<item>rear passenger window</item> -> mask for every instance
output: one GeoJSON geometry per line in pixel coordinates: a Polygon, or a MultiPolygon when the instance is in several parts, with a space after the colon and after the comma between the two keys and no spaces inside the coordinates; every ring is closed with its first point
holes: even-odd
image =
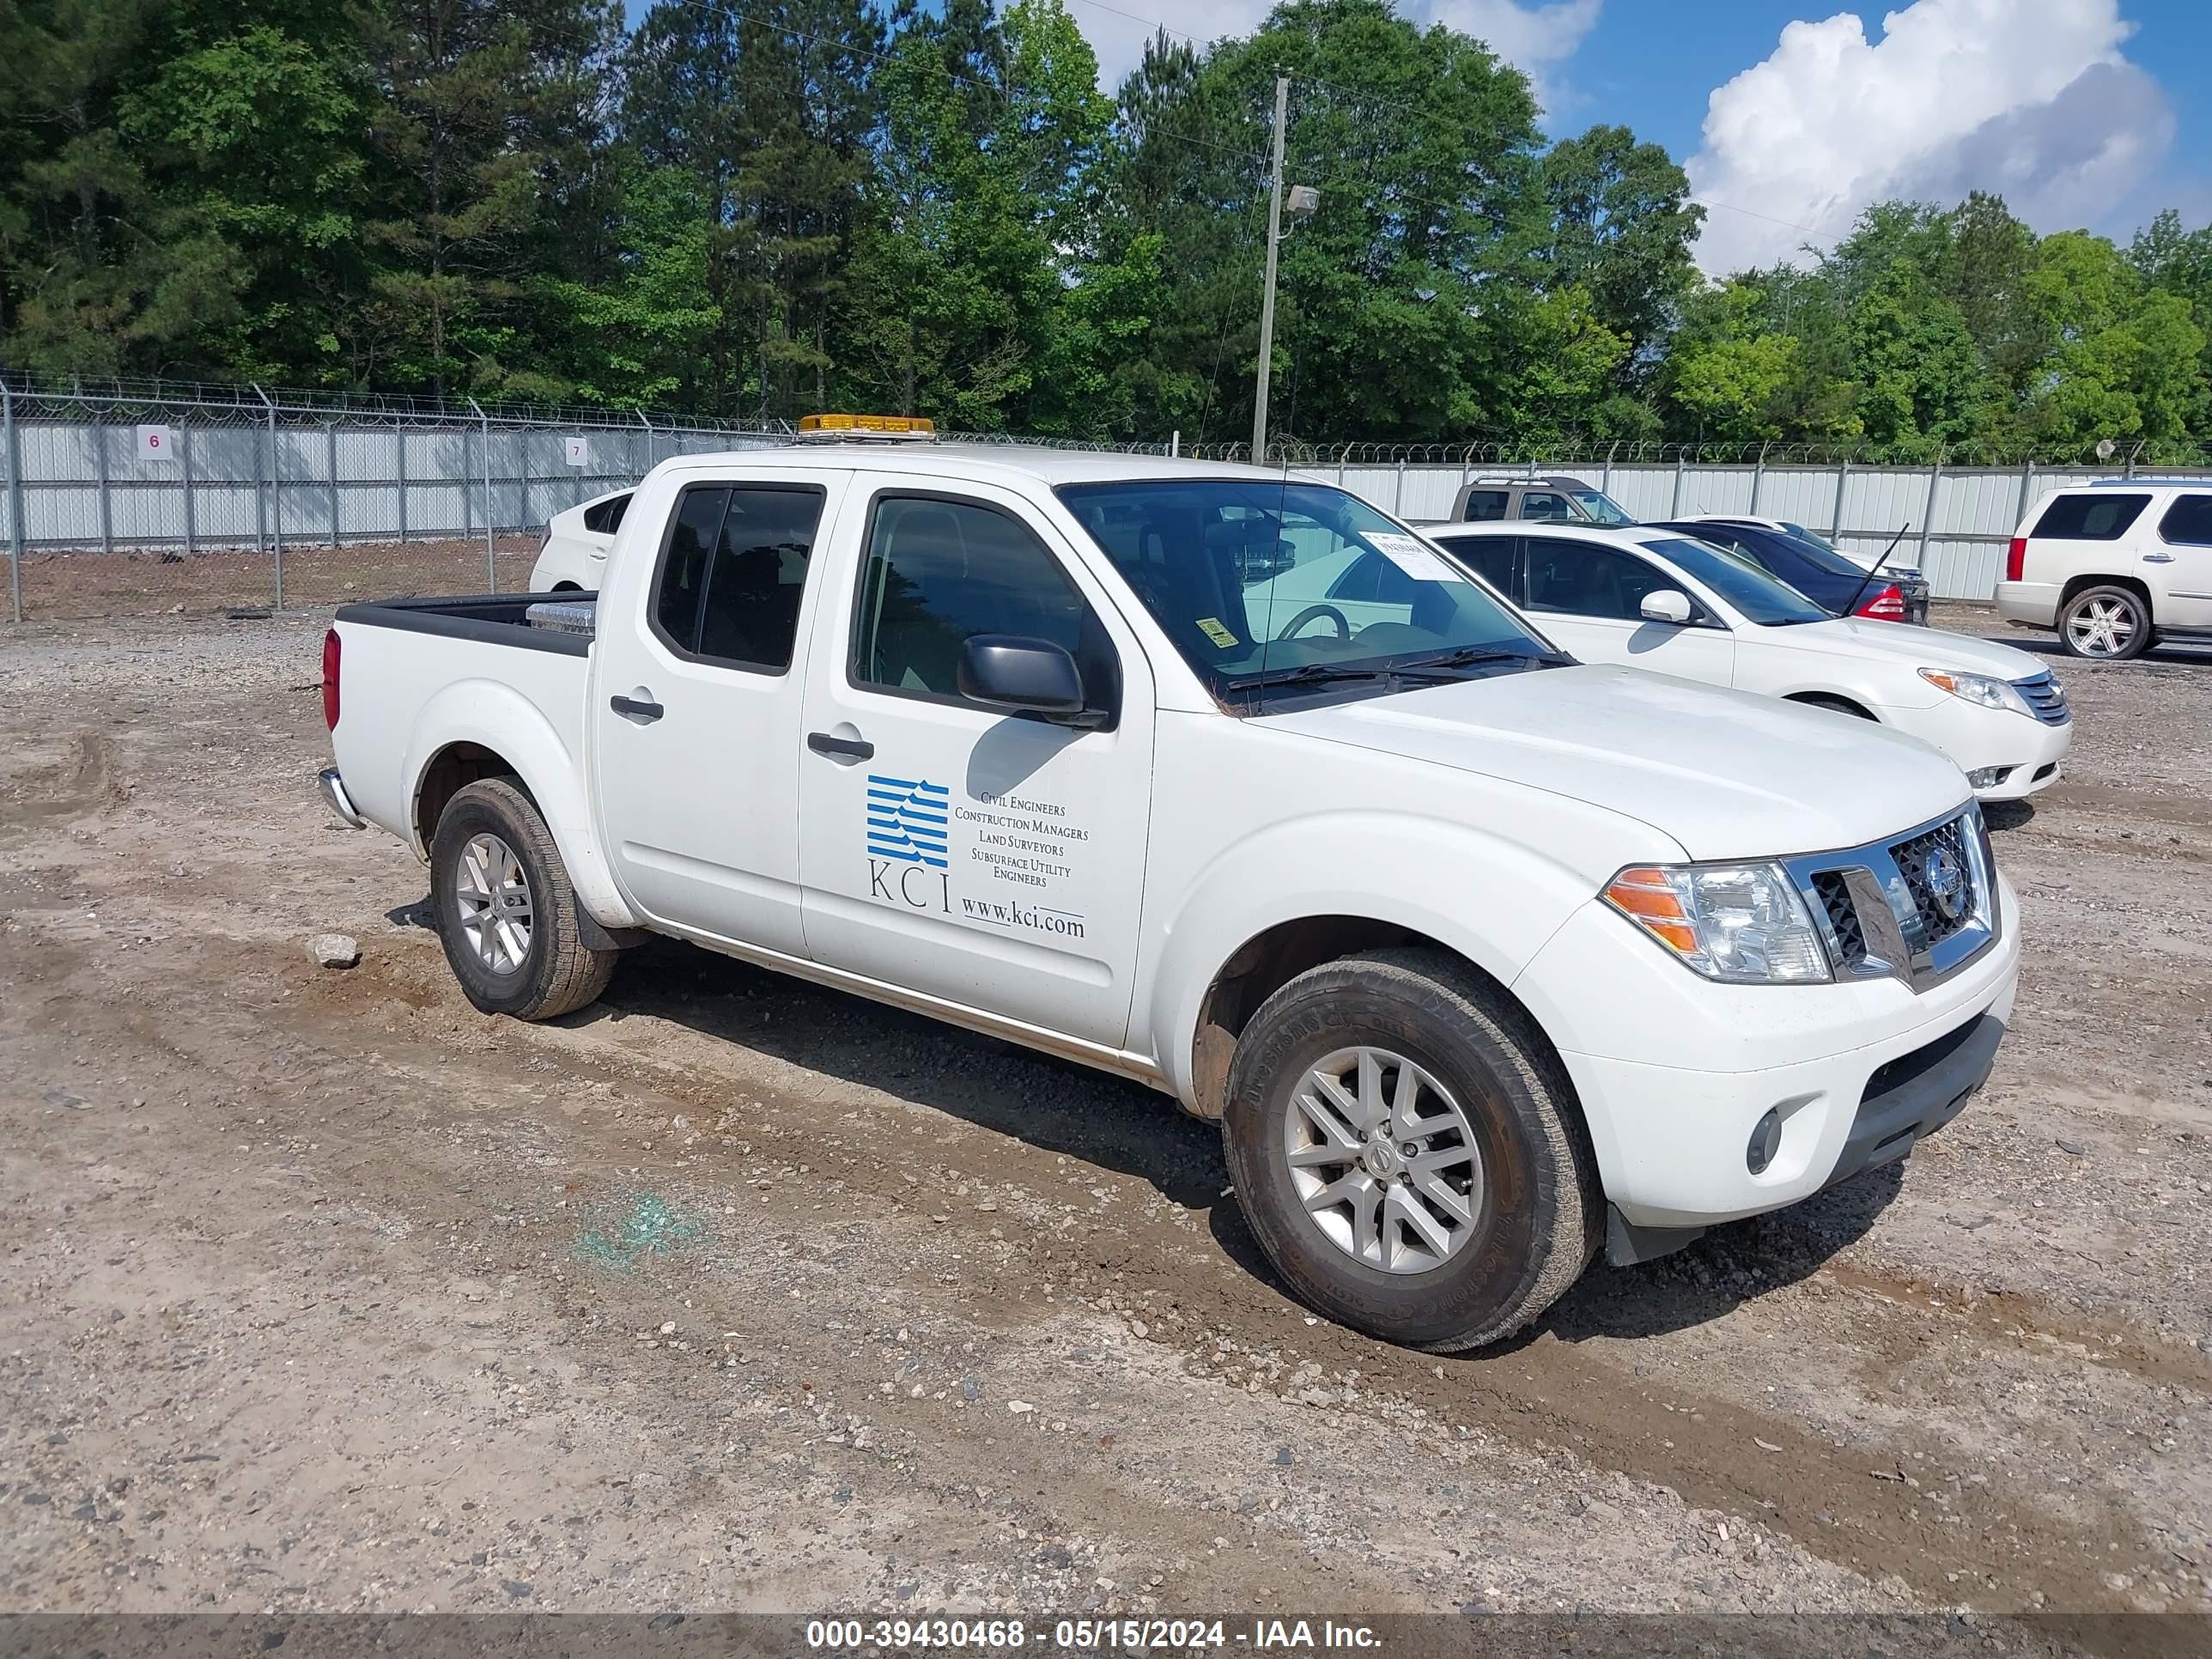
{"type": "Polygon", "coordinates": [[[2112,541],[2124,534],[2148,503],[2148,495],[2079,495],[2054,496],[2031,533],[2035,538],[2112,541]]]}
{"type": "Polygon", "coordinates": [[[2164,516],[2159,526],[2160,537],[2168,543],[2197,545],[2212,545],[2212,495],[2186,495],[2178,497],[2164,516]]]}
{"type": "Polygon", "coordinates": [[[1486,522],[1503,520],[1506,516],[1509,492],[1500,489],[1469,490],[1460,518],[1468,522],[1486,522]]]}
{"type": "Polygon", "coordinates": [[[587,507],[583,514],[583,524],[586,530],[597,533],[611,533],[618,529],[632,496],[627,493],[587,507]]]}
{"type": "Polygon", "coordinates": [[[1437,538],[1442,545],[1465,563],[1474,568],[1491,586],[1510,599],[1513,595],[1512,576],[1514,542],[1510,537],[1496,537],[1437,538]]]}
{"type": "Polygon", "coordinates": [[[708,486],[684,490],[657,581],[654,627],[665,642],[690,657],[779,674],[790,667],[811,547],[822,511],[823,492],[801,487],[708,486]]]}
{"type": "Polygon", "coordinates": [[[958,700],[957,671],[962,648],[970,636],[996,634],[1041,639],[1062,647],[1075,659],[1092,706],[1112,711],[1118,685],[1118,664],[1103,629],[1051,554],[1024,524],[994,508],[970,502],[886,495],[876,503],[856,611],[851,675],[854,684],[939,699],[958,700]]]}

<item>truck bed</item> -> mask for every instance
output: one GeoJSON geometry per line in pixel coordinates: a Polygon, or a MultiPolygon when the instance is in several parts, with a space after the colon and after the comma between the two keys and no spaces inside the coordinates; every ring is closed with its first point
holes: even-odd
{"type": "Polygon", "coordinates": [[[343,606],[334,618],[341,647],[341,715],[331,736],[337,764],[356,807],[366,818],[417,845],[416,786],[441,745],[477,744],[498,752],[541,781],[542,807],[551,817],[581,814],[592,595],[538,593],[396,599],[343,606]]]}
{"type": "Polygon", "coordinates": [[[344,605],[337,611],[335,620],[527,649],[550,650],[579,656],[588,655],[595,593],[550,593],[402,598],[344,605]]]}

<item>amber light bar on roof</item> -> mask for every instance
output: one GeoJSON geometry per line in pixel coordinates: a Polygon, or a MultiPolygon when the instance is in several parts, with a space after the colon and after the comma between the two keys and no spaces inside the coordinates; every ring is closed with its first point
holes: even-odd
{"type": "Polygon", "coordinates": [[[831,440],[847,437],[928,439],[935,437],[933,422],[927,417],[847,413],[825,413],[802,416],[797,428],[801,439],[831,440]]]}

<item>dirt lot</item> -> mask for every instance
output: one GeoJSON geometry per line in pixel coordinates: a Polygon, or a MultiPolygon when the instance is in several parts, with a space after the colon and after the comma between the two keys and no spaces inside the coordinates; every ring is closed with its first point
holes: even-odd
{"type": "Polygon", "coordinates": [[[2080,728],[2066,783],[2000,822],[1999,855],[2022,890],[2027,955],[2016,1024],[1987,1093],[1908,1163],[1636,1271],[1594,1270],[1524,1341],[1442,1363],[1317,1324],[1274,1288],[1237,1216],[1215,1136],[1145,1091],[670,945],[634,952],[603,1006],[546,1028],[483,1019],[465,1006],[422,920],[423,872],[395,841],[337,826],[317,803],[319,617],[29,625],[0,639],[0,1607],[93,1611],[578,1608],[1354,1610],[2212,1610],[2212,656],[2067,671],[2080,728]],[[329,927],[357,934],[366,959],[349,974],[315,969],[307,940],[329,927]]]}
{"type": "MultiPolygon", "coordinates": [[[[225,547],[187,553],[179,549],[148,548],[104,553],[87,550],[28,554],[23,560],[20,580],[25,617],[32,622],[110,617],[128,612],[191,615],[242,608],[269,608],[276,602],[276,564],[275,551],[225,547]]],[[[482,592],[489,579],[483,538],[289,545],[283,550],[283,588],[289,605],[337,605],[357,599],[421,593],[482,592]]],[[[526,586],[543,538],[501,536],[494,559],[498,591],[520,592],[526,586]]]]}

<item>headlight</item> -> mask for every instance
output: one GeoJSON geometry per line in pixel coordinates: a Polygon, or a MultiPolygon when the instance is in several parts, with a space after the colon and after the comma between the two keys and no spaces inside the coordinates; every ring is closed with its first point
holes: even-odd
{"type": "Polygon", "coordinates": [[[1940,690],[1980,707],[2017,713],[2033,718],[2033,712],[2013,684],[2001,679],[1922,666],[1917,672],[1922,678],[1940,690]]]}
{"type": "Polygon", "coordinates": [[[1801,896],[1782,870],[1771,863],[1630,867],[1620,872],[1605,889],[1604,899],[1691,968],[1709,979],[1735,983],[1806,983],[1827,981],[1832,977],[1826,951],[1801,896]]]}

